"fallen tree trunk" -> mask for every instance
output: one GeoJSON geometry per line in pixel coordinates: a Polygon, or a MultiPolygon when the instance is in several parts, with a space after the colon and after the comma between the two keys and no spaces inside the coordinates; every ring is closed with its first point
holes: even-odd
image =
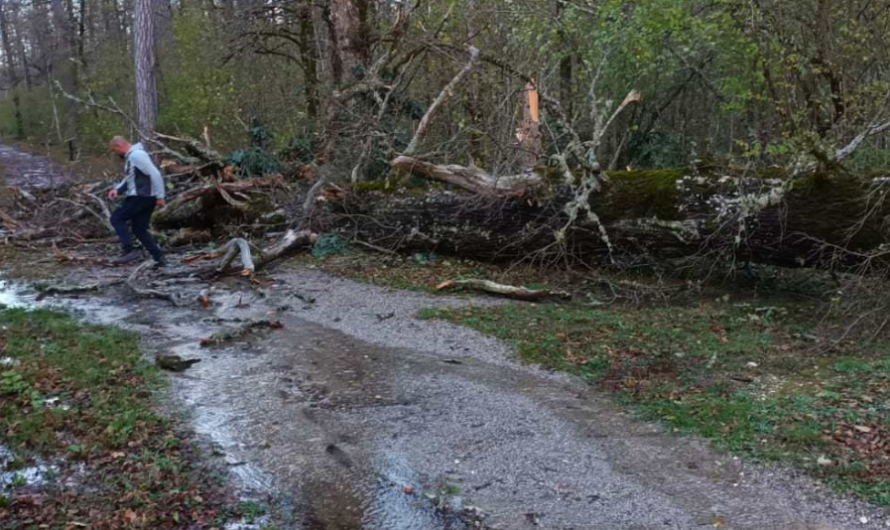
{"type": "Polygon", "coordinates": [[[792,180],[765,176],[735,177],[716,172],[695,176],[684,171],[614,172],[602,192],[590,194],[590,204],[605,232],[588,219],[579,217],[561,234],[569,218],[566,207],[576,197],[564,187],[539,204],[528,201],[460,195],[451,193],[431,193],[423,197],[370,192],[344,204],[327,222],[346,228],[359,239],[377,246],[402,251],[432,251],[491,261],[501,260],[570,258],[591,262],[635,262],[686,258],[722,252],[730,258],[790,267],[853,268],[870,262],[890,238],[890,227],[884,220],[890,216],[890,205],[885,199],[888,180],[844,175],[812,175],[792,180]]]}

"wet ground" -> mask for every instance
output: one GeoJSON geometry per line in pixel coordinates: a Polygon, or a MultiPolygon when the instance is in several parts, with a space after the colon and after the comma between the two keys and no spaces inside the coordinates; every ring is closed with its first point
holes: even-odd
{"type": "Polygon", "coordinates": [[[23,186],[31,188],[49,188],[60,184],[69,179],[70,175],[58,166],[54,164],[45,156],[36,155],[19,150],[12,146],[0,144],[0,167],[5,178],[5,186],[23,186]]]}
{"type": "MultiPolygon", "coordinates": [[[[80,311],[87,319],[120,324],[143,334],[146,351],[202,359],[189,372],[171,376],[175,401],[188,408],[195,429],[217,447],[239,487],[258,495],[275,491],[287,529],[427,529],[472,527],[480,511],[486,528],[616,529],[678,529],[711,528],[804,530],[809,529],[885,528],[882,511],[833,497],[806,479],[720,455],[694,439],[671,437],[655,426],[632,421],[608,401],[577,380],[514,364],[506,346],[462,328],[413,318],[420,307],[471,303],[469,299],[433,297],[366,286],[305,269],[276,274],[278,284],[262,292],[218,290],[211,308],[172,309],[166,302],[125,300],[125,291],[110,291],[107,298],[54,300],[80,311]],[[222,348],[200,348],[199,340],[247,318],[280,319],[283,329],[262,331],[222,348]]],[[[8,303],[36,303],[27,294],[12,295],[8,286],[2,298],[8,303]]]]}
{"type": "MultiPolygon", "coordinates": [[[[284,529],[404,530],[473,528],[626,529],[852,530],[890,527],[884,511],[829,494],[813,482],[783,470],[755,465],[715,452],[696,439],[673,437],[652,424],[637,422],[581,381],[515,363],[508,346],[451,324],[414,318],[421,307],[492,303],[487,300],[433,296],[368,286],[303,268],[282,268],[272,273],[273,285],[251,289],[238,282],[221,285],[211,294],[212,306],[175,308],[160,300],[134,300],[123,287],[108,288],[100,295],[39,301],[21,285],[0,283],[0,303],[30,305],[53,303],[75,309],[87,320],[118,324],[142,334],[146,354],[174,354],[202,360],[186,373],[171,375],[173,404],[186,410],[195,430],[217,449],[215,455],[226,463],[236,486],[257,496],[273,493],[284,529]],[[282,329],[261,330],[237,342],[214,348],[200,348],[200,339],[254,317],[281,320],[282,329]]],[[[68,269],[66,282],[84,284],[108,279],[110,272],[95,268],[68,269]]],[[[160,286],[192,298],[205,285],[188,281],[160,286]]]]}

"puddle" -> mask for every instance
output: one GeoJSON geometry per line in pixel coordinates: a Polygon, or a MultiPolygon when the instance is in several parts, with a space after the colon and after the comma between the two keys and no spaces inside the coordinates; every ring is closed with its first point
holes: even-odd
{"type": "Polygon", "coordinates": [[[11,450],[0,444],[0,491],[19,488],[39,486],[45,482],[50,477],[58,473],[58,468],[54,466],[46,464],[38,460],[34,464],[16,469],[12,470],[7,470],[10,463],[14,461],[15,457],[11,450]]]}
{"type": "Polygon", "coordinates": [[[0,278],[0,306],[13,307],[23,307],[27,304],[19,298],[18,292],[12,284],[0,278]]]}
{"type": "Polygon", "coordinates": [[[33,188],[51,188],[72,178],[57,166],[50,162],[47,157],[20,151],[13,147],[5,145],[0,145],[0,163],[2,167],[6,185],[13,186],[21,186],[33,188]]]}

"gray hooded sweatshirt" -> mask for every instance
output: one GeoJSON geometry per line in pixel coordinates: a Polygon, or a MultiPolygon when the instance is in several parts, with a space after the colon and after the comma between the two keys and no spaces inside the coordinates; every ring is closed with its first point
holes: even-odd
{"type": "Polygon", "coordinates": [[[160,200],[165,198],[165,186],[160,172],[153,162],[141,143],[133,144],[125,157],[124,178],[117,187],[119,193],[128,197],[152,197],[160,200]]]}

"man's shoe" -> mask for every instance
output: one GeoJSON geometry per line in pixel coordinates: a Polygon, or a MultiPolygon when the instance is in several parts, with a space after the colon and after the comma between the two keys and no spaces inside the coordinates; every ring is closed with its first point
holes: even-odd
{"type": "Polygon", "coordinates": [[[126,264],[134,262],[139,260],[143,257],[141,251],[137,250],[133,250],[123,254],[113,262],[116,264],[126,264]]]}
{"type": "Polygon", "coordinates": [[[154,268],[164,268],[169,266],[169,264],[166,260],[166,259],[162,257],[158,259],[155,259],[154,268]]]}

